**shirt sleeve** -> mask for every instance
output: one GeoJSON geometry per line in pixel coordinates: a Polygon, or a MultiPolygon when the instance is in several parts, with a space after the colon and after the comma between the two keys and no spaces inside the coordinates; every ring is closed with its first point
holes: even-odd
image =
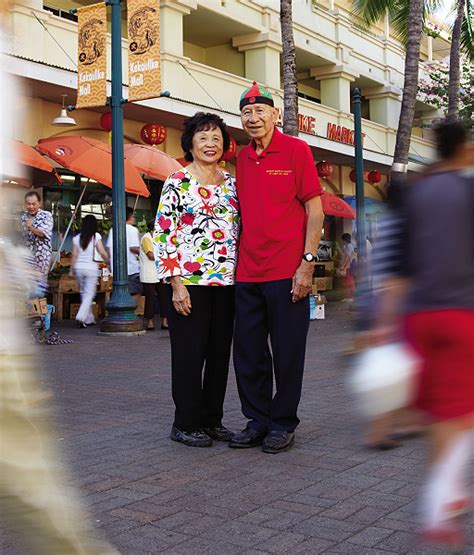
{"type": "Polygon", "coordinates": [[[161,280],[182,274],[179,262],[179,247],[177,235],[179,216],[177,209],[180,203],[180,189],[181,179],[170,176],[164,184],[155,221],[155,228],[153,236],[153,243],[157,267],[158,279],[161,280]]]}
{"type": "Polygon", "coordinates": [[[295,155],[296,176],[297,192],[297,196],[300,201],[304,203],[313,198],[322,194],[322,190],[317,171],[310,147],[304,141],[300,140],[297,144],[295,155]]]}
{"type": "Polygon", "coordinates": [[[142,239],[141,244],[141,248],[144,253],[153,252],[154,250],[153,243],[151,238],[149,234],[146,234],[142,239]]]}
{"type": "Polygon", "coordinates": [[[127,227],[128,234],[127,238],[128,248],[136,247],[139,248],[140,246],[140,237],[138,229],[133,226],[132,226],[128,228],[127,227]]]}

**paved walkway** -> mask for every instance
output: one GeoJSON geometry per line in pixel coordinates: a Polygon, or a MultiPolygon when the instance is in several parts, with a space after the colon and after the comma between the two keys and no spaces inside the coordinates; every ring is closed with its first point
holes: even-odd
{"type": "MultiPolygon", "coordinates": [[[[415,549],[415,500],[422,478],[424,452],[422,440],[414,440],[391,452],[373,453],[360,448],[360,427],[345,386],[347,371],[341,353],[351,332],[348,307],[336,302],[327,306],[327,320],[311,323],[304,388],[295,448],[286,453],[271,456],[256,449],[235,451],[220,443],[209,449],[188,448],[167,439],[172,421],[172,403],[170,395],[169,344],[167,333],[159,331],[140,337],[122,339],[96,336],[95,329],[80,330],[62,327],[62,335],[74,339],[74,344],[42,347],[46,383],[53,390],[59,440],[69,455],[78,484],[102,533],[125,555],[172,554],[202,554],[317,553],[338,554],[439,553],[443,550],[415,549]]],[[[244,426],[233,375],[228,386],[225,424],[236,430],[244,426]]]]}

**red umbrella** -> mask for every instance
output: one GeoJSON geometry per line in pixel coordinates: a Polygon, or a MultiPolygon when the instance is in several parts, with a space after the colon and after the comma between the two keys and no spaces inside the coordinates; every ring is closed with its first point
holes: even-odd
{"type": "Polygon", "coordinates": [[[8,164],[4,174],[12,177],[17,184],[28,187],[33,183],[42,183],[56,179],[60,184],[62,182],[55,168],[36,150],[32,147],[20,141],[14,140],[9,140],[7,148],[14,162],[33,169],[33,171],[22,172],[8,164]],[[23,172],[26,175],[21,175],[23,172]],[[18,172],[20,175],[16,175],[18,172]]]}
{"type": "MultiPolygon", "coordinates": [[[[60,136],[40,140],[36,146],[39,150],[63,166],[77,173],[92,179],[111,188],[112,184],[112,158],[110,146],[98,140],[79,136],[60,136]]],[[[125,191],[147,197],[149,193],[145,183],[135,167],[129,160],[124,159],[125,191]]]]}
{"type": "Polygon", "coordinates": [[[323,192],[321,196],[322,206],[324,214],[349,219],[356,219],[356,213],[354,209],[345,201],[339,197],[327,192],[323,192]]]}
{"type": "Polygon", "coordinates": [[[180,169],[181,166],[174,158],[152,146],[139,144],[125,144],[125,154],[130,161],[135,165],[139,172],[149,177],[156,178],[163,181],[172,173],[180,169]]]}

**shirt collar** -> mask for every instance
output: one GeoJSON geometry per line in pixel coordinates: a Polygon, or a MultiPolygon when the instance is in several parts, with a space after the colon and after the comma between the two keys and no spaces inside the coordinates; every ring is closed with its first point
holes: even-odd
{"type": "Polygon", "coordinates": [[[275,125],[272,137],[269,144],[263,152],[257,155],[255,149],[255,142],[253,139],[250,144],[249,158],[257,158],[265,156],[269,153],[278,153],[282,151],[283,147],[282,142],[283,135],[275,125]]]}

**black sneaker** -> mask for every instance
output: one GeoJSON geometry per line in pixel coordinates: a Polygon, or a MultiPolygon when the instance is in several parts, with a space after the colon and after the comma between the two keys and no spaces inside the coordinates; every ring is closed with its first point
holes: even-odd
{"type": "Polygon", "coordinates": [[[170,435],[170,439],[174,441],[180,442],[188,446],[195,447],[210,447],[212,444],[212,439],[204,431],[200,430],[195,431],[191,432],[184,432],[173,426],[170,435]]]}
{"type": "Polygon", "coordinates": [[[275,454],[280,452],[287,451],[293,445],[295,436],[294,432],[290,432],[282,430],[271,430],[265,438],[263,442],[262,451],[267,453],[275,454]]]}
{"type": "Polygon", "coordinates": [[[204,428],[204,432],[210,437],[214,440],[224,442],[229,442],[234,437],[234,433],[230,430],[225,427],[222,424],[220,425],[208,428],[204,428]]]}

